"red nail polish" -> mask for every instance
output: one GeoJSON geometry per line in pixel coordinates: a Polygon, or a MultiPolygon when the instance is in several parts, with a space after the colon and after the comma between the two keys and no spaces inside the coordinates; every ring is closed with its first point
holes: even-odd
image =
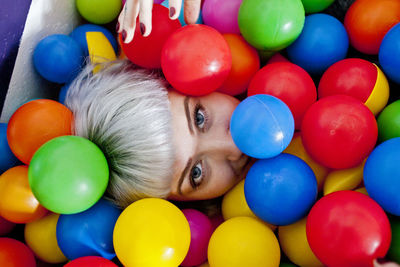
{"type": "Polygon", "coordinates": [[[122,40],[124,43],[127,36],[127,33],[124,29],[121,34],[122,40]]]}
{"type": "Polygon", "coordinates": [[[145,29],[146,29],[144,24],[142,23],[140,23],[140,30],[142,35],[144,35],[145,31],[145,29]]]}
{"type": "Polygon", "coordinates": [[[170,10],[169,14],[170,12],[169,16],[172,17],[174,16],[176,11],[174,7],[170,7],[169,12],[170,10]]]}

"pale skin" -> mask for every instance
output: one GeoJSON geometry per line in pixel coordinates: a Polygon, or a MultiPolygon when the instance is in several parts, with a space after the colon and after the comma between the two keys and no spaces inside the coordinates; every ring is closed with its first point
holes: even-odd
{"type": "MultiPolygon", "coordinates": [[[[130,43],[134,36],[135,28],[140,27],[143,36],[146,37],[152,32],[152,12],[153,0],[126,0],[125,4],[118,18],[117,32],[121,33],[123,41],[126,43],[130,43]],[[136,25],[136,20],[139,16],[139,25],[136,25]]],[[[186,24],[193,24],[197,21],[200,11],[201,0],[184,0],[184,16],[186,24]]],[[[169,0],[169,12],[170,18],[174,20],[178,18],[182,8],[182,0],[169,0]]]]}

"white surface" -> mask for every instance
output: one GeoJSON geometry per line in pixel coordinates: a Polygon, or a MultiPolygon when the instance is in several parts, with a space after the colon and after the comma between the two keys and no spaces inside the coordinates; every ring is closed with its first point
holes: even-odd
{"type": "Polygon", "coordinates": [[[21,105],[29,100],[37,98],[51,98],[57,95],[59,86],[49,83],[39,76],[34,69],[32,61],[33,50],[38,42],[45,37],[52,34],[69,34],[74,28],[80,24],[80,18],[75,6],[75,0],[32,0],[31,6],[29,11],[15,64],[9,87],[4,104],[0,122],[7,122],[16,109],[21,105]]]}

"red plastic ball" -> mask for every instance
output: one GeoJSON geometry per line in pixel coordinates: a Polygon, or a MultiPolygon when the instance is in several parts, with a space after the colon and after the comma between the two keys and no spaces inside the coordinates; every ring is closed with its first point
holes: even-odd
{"type": "Polygon", "coordinates": [[[279,53],[275,53],[275,54],[271,56],[268,60],[266,64],[270,64],[278,62],[291,62],[288,59],[281,54],[279,53]]]}
{"type": "Polygon", "coordinates": [[[381,42],[386,33],[396,24],[400,21],[400,1],[396,0],[357,0],[349,8],[346,13],[344,21],[344,25],[348,33],[351,45],[362,53],[371,54],[378,54],[381,42]]]}
{"type": "Polygon", "coordinates": [[[389,249],[391,240],[391,230],[389,221],[383,209],[371,198],[361,193],[354,191],[338,191],[325,196],[315,203],[307,218],[306,229],[307,239],[312,250],[324,265],[332,267],[353,267],[358,266],[373,267],[373,259],[384,257],[389,249]]]}
{"type": "Polygon", "coordinates": [[[133,40],[127,44],[121,41],[121,46],[124,53],[129,60],[138,65],[145,68],[161,68],[161,53],[163,45],[172,33],[181,27],[179,20],[171,20],[169,17],[169,9],[158,4],[154,4],[152,11],[152,30],[150,35],[144,38],[140,32],[139,22],[139,18],[137,19],[135,31],[133,40]]]}
{"type": "Polygon", "coordinates": [[[344,95],[335,95],[323,98],[314,103],[306,112],[303,119],[301,130],[303,144],[306,150],[314,160],[327,167],[335,169],[351,168],[361,163],[369,154],[373,149],[376,143],[378,134],[377,123],[373,114],[362,102],[352,97],[344,95]]]}
{"type": "Polygon", "coordinates": [[[14,228],[16,224],[7,220],[0,216],[0,236],[2,236],[7,234],[11,232],[14,228]]]}
{"type": "Polygon", "coordinates": [[[78,258],[67,263],[64,267],[94,267],[92,266],[101,267],[116,267],[118,266],[111,261],[102,257],[98,256],[86,256],[84,257],[78,258]]]}
{"type": "Polygon", "coordinates": [[[258,71],[251,81],[248,90],[248,96],[259,94],[268,94],[276,97],[283,101],[290,109],[294,117],[296,129],[300,129],[302,120],[305,112],[317,99],[317,93],[315,84],[309,74],[302,68],[290,62],[277,62],[272,64],[268,64],[258,71]]]}
{"type": "Polygon", "coordinates": [[[162,50],[161,61],[162,70],[169,83],[177,90],[184,94],[196,96],[209,94],[219,88],[224,82],[228,76],[231,68],[231,55],[229,47],[222,35],[218,31],[208,26],[199,24],[197,25],[188,25],[174,32],[167,40],[162,50]]]}
{"type": "Polygon", "coordinates": [[[244,38],[239,35],[235,34],[223,34],[224,39],[226,40],[230,48],[232,59],[232,67],[228,77],[223,84],[217,91],[234,96],[241,94],[245,92],[252,78],[255,74],[260,68],[260,60],[256,49],[251,46],[246,42],[244,38]]]}
{"type": "Polygon", "coordinates": [[[23,243],[17,240],[9,238],[3,237],[0,240],[0,266],[24,267],[36,267],[36,263],[34,255],[30,248],[23,243]]]}
{"type": "Polygon", "coordinates": [[[378,71],[376,67],[370,62],[363,59],[355,58],[349,58],[337,62],[328,68],[322,76],[318,86],[318,97],[321,98],[332,95],[339,94],[349,95],[358,99],[362,102],[365,103],[373,90],[377,80],[378,71]]]}

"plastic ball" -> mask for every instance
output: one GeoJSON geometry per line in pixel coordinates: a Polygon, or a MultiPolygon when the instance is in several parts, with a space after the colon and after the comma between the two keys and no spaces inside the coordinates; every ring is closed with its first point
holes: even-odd
{"type": "Polygon", "coordinates": [[[400,184],[398,164],[398,160],[400,159],[400,137],[393,138],[386,141],[377,146],[370,154],[365,164],[364,171],[364,183],[369,195],[386,211],[397,216],[400,216],[400,197],[397,189],[400,184]]]}
{"type": "Polygon", "coordinates": [[[18,160],[10,149],[7,138],[7,128],[8,124],[4,123],[0,123],[0,174],[12,167],[18,162],[18,160]]]}
{"type": "Polygon", "coordinates": [[[398,84],[400,84],[400,76],[399,72],[400,66],[400,23],[396,24],[384,37],[381,44],[379,52],[379,62],[383,70],[389,79],[393,81],[398,84]]]}
{"type": "Polygon", "coordinates": [[[387,254],[387,257],[392,260],[398,262],[400,261],[400,222],[399,218],[393,217],[389,217],[389,221],[390,221],[392,235],[391,244],[389,250],[387,254]]]}
{"type": "Polygon", "coordinates": [[[1,197],[0,206],[0,215],[11,222],[18,223],[27,223],[38,219],[44,216],[48,212],[38,201],[33,194],[29,186],[28,177],[28,166],[16,166],[3,173],[0,177],[0,193],[1,197]]]}
{"type": "Polygon", "coordinates": [[[282,250],[285,254],[291,261],[299,266],[316,267],[323,267],[323,265],[314,254],[311,249],[307,240],[306,229],[306,217],[294,223],[286,226],[279,226],[278,229],[279,243],[282,250]]]}
{"type": "Polygon", "coordinates": [[[204,24],[213,27],[221,33],[229,33],[240,34],[238,22],[238,15],[240,6],[243,0],[220,1],[218,0],[205,0],[202,6],[202,15],[204,22],[204,24]]]}
{"type": "Polygon", "coordinates": [[[52,213],[35,221],[26,224],[24,231],[25,242],[32,250],[38,258],[45,262],[55,264],[64,262],[68,260],[61,251],[58,245],[56,235],[56,230],[57,222],[59,218],[59,214],[52,213]]]}
{"type": "Polygon", "coordinates": [[[110,22],[114,20],[119,14],[121,10],[122,4],[121,0],[76,0],[76,5],[77,9],[81,16],[91,23],[98,24],[105,24],[110,22]]]}
{"type": "Polygon", "coordinates": [[[113,246],[113,229],[121,211],[110,202],[106,200],[100,199],[96,204],[84,212],[68,215],[61,215],[58,221],[56,231],[57,241],[61,250],[68,259],[72,260],[86,256],[100,256],[110,260],[114,258],[115,254],[113,246]]]}
{"type": "Polygon", "coordinates": [[[114,36],[109,30],[104,27],[98,25],[92,24],[84,24],[75,28],[70,34],[71,37],[78,42],[82,49],[86,57],[89,56],[89,51],[88,47],[87,34],[89,32],[100,32],[104,34],[104,35],[112,46],[116,55],[118,52],[118,44],[114,36]]]}
{"type": "Polygon", "coordinates": [[[389,105],[385,107],[379,115],[377,119],[378,127],[378,139],[382,142],[396,137],[400,137],[400,100],[398,100],[393,102],[389,105]]]}
{"type": "Polygon", "coordinates": [[[320,80],[318,87],[318,97],[321,98],[331,95],[340,94],[348,95],[356,98],[365,104],[376,116],[386,105],[389,98],[389,85],[384,73],[374,64],[361,58],[347,58],[335,63],[325,71],[320,80]]]}
{"type": "Polygon", "coordinates": [[[207,261],[207,252],[208,244],[214,229],[213,228],[210,219],[206,215],[201,212],[194,209],[183,209],[182,211],[188,221],[190,228],[191,238],[189,250],[184,260],[179,266],[197,266],[207,261]]]}
{"type": "Polygon", "coordinates": [[[71,125],[73,117],[72,112],[65,106],[55,101],[46,99],[39,99],[30,101],[18,108],[11,117],[8,123],[7,136],[10,147],[14,154],[25,164],[29,164],[33,155],[40,146],[53,138],[71,134],[71,125]]]}
{"type": "Polygon", "coordinates": [[[260,67],[260,60],[257,51],[246,42],[242,36],[235,34],[223,34],[224,39],[226,40],[229,46],[231,52],[232,60],[232,67],[228,77],[222,85],[217,91],[234,96],[239,95],[245,92],[252,78],[259,69],[260,67]]]}
{"type": "Polygon", "coordinates": [[[349,40],[345,29],[342,23],[334,17],[326,14],[313,14],[306,17],[303,31],[293,44],[287,48],[287,51],[290,61],[305,69],[308,73],[316,75],[321,74],[330,66],[336,62],[345,58],[349,47],[349,40]]]}
{"type": "Polygon", "coordinates": [[[239,149],[244,153],[255,158],[268,158],[273,157],[281,153],[289,144],[293,136],[294,130],[294,120],[291,111],[285,103],[273,96],[260,94],[248,97],[237,106],[234,111],[231,118],[230,125],[231,134],[234,142],[239,149]]]}
{"type": "MultiPolygon", "coordinates": [[[[183,26],[187,25],[185,21],[184,14],[184,0],[182,0],[181,10],[179,15],[178,19],[182,26],[183,26]]],[[[154,3],[156,4],[160,4],[165,7],[169,8],[169,0],[155,0],[154,3]]],[[[205,23],[203,21],[201,9],[197,20],[195,23],[196,24],[201,24],[205,23]]]]}
{"type": "Polygon", "coordinates": [[[335,0],[302,0],[303,5],[306,13],[315,13],[320,12],[324,10],[330,6],[334,1],[335,0]]]}
{"type": "Polygon", "coordinates": [[[301,0],[272,0],[268,1],[260,0],[243,0],[239,10],[238,20],[240,31],[244,38],[253,46],[259,50],[277,51],[287,47],[289,45],[299,36],[304,26],[305,14],[301,0]]]}
{"type": "Polygon", "coordinates": [[[274,53],[268,60],[266,63],[266,64],[270,64],[280,62],[290,62],[289,60],[280,53],[278,52],[279,53],[274,53]]]}
{"type": "Polygon", "coordinates": [[[339,191],[330,194],[318,200],[311,210],[308,216],[306,226],[307,239],[312,250],[322,263],[328,266],[339,266],[343,267],[366,266],[373,267],[373,259],[384,257],[390,247],[391,233],[389,221],[383,209],[374,201],[369,197],[361,193],[352,191],[339,191]]]}
{"type": "Polygon", "coordinates": [[[7,220],[0,216],[0,236],[2,236],[6,235],[12,231],[16,225],[16,224],[7,220]]]}
{"type": "Polygon", "coordinates": [[[4,237],[0,237],[0,266],[24,267],[36,267],[36,261],[33,253],[25,244],[20,241],[10,238],[4,237]]]}
{"type": "Polygon", "coordinates": [[[161,58],[161,66],[164,74],[168,82],[177,90],[185,94],[197,96],[209,94],[219,88],[224,82],[229,75],[232,63],[230,50],[228,44],[219,32],[209,26],[203,25],[188,25],[179,29],[172,34],[165,43],[162,49],[161,58]]]}
{"type": "Polygon", "coordinates": [[[174,205],[166,200],[155,198],[146,198],[137,201],[128,206],[121,214],[117,221],[114,229],[113,238],[114,247],[118,258],[124,266],[130,266],[153,267],[156,266],[178,266],[184,259],[189,249],[191,237],[189,224],[183,213],[174,205]]]}
{"type": "Polygon", "coordinates": [[[305,216],[315,201],[317,196],[317,184],[315,176],[311,168],[301,159],[290,154],[283,153],[273,158],[259,160],[252,166],[246,176],[244,190],[246,200],[250,208],[258,217],[267,222],[276,225],[286,225],[291,224],[299,220],[305,216]]]}
{"type": "Polygon", "coordinates": [[[65,214],[69,214],[81,212],[89,208],[98,201],[105,191],[108,183],[109,175],[109,171],[107,161],[102,151],[93,143],[87,139],[76,136],[61,136],[51,140],[40,147],[33,157],[29,167],[29,184],[35,196],[44,207],[56,213],[65,214]]]}
{"type": "Polygon", "coordinates": [[[171,20],[169,17],[169,10],[165,7],[154,3],[152,11],[152,30],[150,35],[144,38],[140,32],[140,27],[136,27],[134,37],[131,43],[127,43],[121,42],[121,47],[126,56],[134,63],[145,68],[161,68],[161,51],[169,36],[182,26],[178,20],[171,20]]]}
{"type": "Polygon", "coordinates": [[[260,221],[254,218],[248,217],[235,217],[224,222],[216,229],[211,237],[208,248],[208,259],[210,266],[217,267],[224,267],[228,266],[233,267],[254,266],[275,267],[279,267],[280,257],[280,250],[278,241],[275,235],[270,228],[260,221]]]}
{"type": "Polygon", "coordinates": [[[351,45],[356,49],[362,53],[375,55],[378,54],[382,40],[391,27],[400,21],[400,2],[397,0],[357,0],[349,7],[345,15],[344,24],[349,36],[351,45]]]}
{"type": "Polygon", "coordinates": [[[68,93],[68,91],[70,84],[65,84],[67,85],[62,86],[59,92],[58,98],[58,102],[59,102],[64,105],[67,93],[68,93]]]}
{"type": "Polygon", "coordinates": [[[295,133],[291,142],[289,145],[283,152],[290,154],[291,154],[298,157],[307,163],[307,164],[313,171],[316,177],[317,182],[318,186],[318,190],[319,192],[322,188],[325,180],[328,173],[328,168],[327,168],[313,160],[310,155],[306,151],[302,142],[301,135],[299,132],[295,133]]]}
{"type": "Polygon", "coordinates": [[[257,94],[268,94],[276,97],[283,101],[290,109],[294,118],[296,129],[300,129],[303,116],[306,111],[317,99],[317,94],[316,87],[311,77],[305,70],[298,66],[289,62],[281,62],[273,64],[268,64],[261,69],[255,74],[250,83],[248,89],[248,97],[257,94]]]}
{"type": "Polygon", "coordinates": [[[361,163],[369,154],[373,149],[376,143],[378,134],[377,124],[374,116],[370,110],[360,101],[352,97],[344,95],[336,95],[323,98],[314,103],[307,111],[304,116],[301,130],[302,140],[305,148],[312,158],[321,164],[329,168],[336,169],[341,169],[354,167],[361,163]]]}
{"type": "Polygon", "coordinates": [[[49,81],[57,83],[65,83],[71,81],[79,72],[84,61],[84,53],[79,44],[72,38],[66,35],[60,34],[55,34],[46,37],[37,44],[33,53],[33,64],[38,73],[44,78],[49,81]]]}
{"type": "Polygon", "coordinates": [[[116,267],[118,266],[111,261],[102,257],[96,256],[86,256],[71,261],[67,263],[64,267],[91,267],[95,266],[102,267],[116,267]]]}
{"type": "Polygon", "coordinates": [[[258,218],[251,210],[248,205],[245,198],[244,191],[244,186],[245,180],[243,180],[240,182],[224,195],[221,208],[224,221],[235,217],[246,216],[256,218],[258,218]]]}

